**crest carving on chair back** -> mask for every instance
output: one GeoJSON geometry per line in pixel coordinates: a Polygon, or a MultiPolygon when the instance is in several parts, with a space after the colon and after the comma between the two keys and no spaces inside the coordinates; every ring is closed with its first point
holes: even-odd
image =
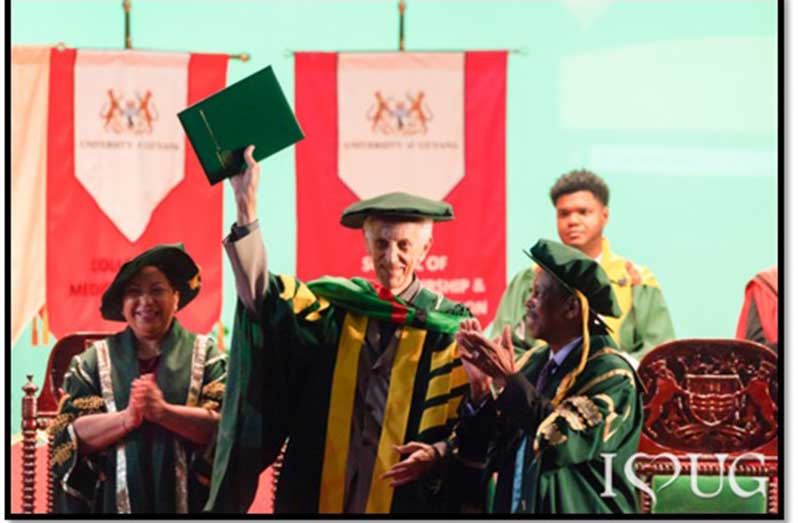
{"type": "Polygon", "coordinates": [[[643,398],[645,418],[641,439],[648,439],[660,446],[676,450],[705,453],[722,452],[736,453],[750,451],[761,447],[774,439],[778,431],[778,359],[776,354],[767,347],[751,342],[735,340],[690,339],[671,342],[658,347],[641,361],[638,372],[645,389],[643,398]]]}

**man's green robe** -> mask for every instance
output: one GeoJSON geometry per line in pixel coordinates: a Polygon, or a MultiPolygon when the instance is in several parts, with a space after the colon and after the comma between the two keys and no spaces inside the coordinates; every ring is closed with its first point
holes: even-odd
{"type": "MultiPolygon", "coordinates": [[[[661,289],[653,273],[646,267],[639,266],[610,250],[609,241],[603,239],[600,265],[606,271],[621,310],[620,318],[602,317],[603,321],[610,327],[612,336],[618,346],[639,361],[653,348],[676,337],[668,309],[661,289]]],[[[533,265],[516,274],[509,283],[502,297],[491,327],[490,336],[492,338],[500,334],[505,325],[509,325],[516,334],[523,335],[525,342],[531,345],[544,343],[540,340],[535,340],[529,336],[524,325],[526,312],[525,304],[531,293],[531,286],[536,274],[537,266],[533,265]]]]}
{"type": "MultiPolygon", "coordinates": [[[[93,344],[90,348],[73,358],[63,383],[64,392],[57,415],[49,429],[54,436],[52,465],[56,495],[56,513],[153,513],[166,514],[198,512],[205,502],[211,464],[201,456],[205,450],[157,425],[146,422],[106,450],[87,456],[80,456],[77,450],[79,444],[72,426],[74,420],[83,415],[122,411],[128,406],[131,382],[140,375],[134,333],[128,329],[93,344]]],[[[188,332],[175,319],[169,333],[161,345],[161,354],[155,372],[156,381],[167,403],[202,407],[218,411],[223,401],[226,376],[226,355],[220,352],[209,338],[188,332]]]]}
{"type": "Polygon", "coordinates": [[[217,512],[245,512],[256,492],[259,473],[274,461],[286,441],[287,445],[275,499],[275,513],[342,513],[345,501],[345,477],[350,438],[360,436],[350,433],[359,355],[370,319],[397,325],[395,336],[400,339],[393,362],[379,442],[366,509],[368,513],[408,513],[452,510],[440,469],[426,478],[394,490],[380,475],[401,459],[392,446],[412,441],[434,442],[446,439],[452,431],[463,394],[469,385],[457,353],[453,335],[461,319],[469,314],[465,307],[423,288],[410,304],[399,299],[381,300],[372,286],[363,279],[326,278],[306,285],[290,276],[270,274],[259,318],[252,318],[240,302],[237,307],[233,335],[227,397],[222,414],[210,497],[206,510],[217,512]]]}
{"type": "Polygon", "coordinates": [[[510,512],[516,455],[522,439],[527,439],[523,461],[523,479],[517,512],[544,514],[560,514],[635,513],[638,509],[637,494],[623,471],[627,459],[637,451],[643,416],[640,385],[635,372],[624,358],[615,350],[616,346],[609,336],[591,336],[590,351],[586,365],[560,402],[555,405],[551,403],[565,377],[576,368],[580,360],[583,345],[580,340],[539,393],[534,386],[540,371],[549,358],[549,348],[545,346],[533,349],[521,360],[521,371],[510,377],[503,392],[485,408],[496,410],[494,435],[488,455],[487,473],[499,472],[493,512],[500,513],[510,512]],[[614,454],[610,471],[614,496],[604,498],[606,466],[603,454],[614,454]]]}

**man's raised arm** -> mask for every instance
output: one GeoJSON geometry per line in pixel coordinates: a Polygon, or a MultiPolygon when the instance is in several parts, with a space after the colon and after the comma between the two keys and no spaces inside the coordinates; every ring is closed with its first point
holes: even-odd
{"type": "Polygon", "coordinates": [[[237,210],[237,219],[228,236],[224,239],[223,243],[231,263],[235,278],[238,297],[247,310],[254,315],[259,313],[261,299],[268,290],[268,270],[266,252],[257,217],[257,192],[260,174],[260,167],[253,157],[254,146],[250,145],[245,149],[244,156],[247,166],[244,172],[231,177],[230,182],[234,192],[237,210]]]}

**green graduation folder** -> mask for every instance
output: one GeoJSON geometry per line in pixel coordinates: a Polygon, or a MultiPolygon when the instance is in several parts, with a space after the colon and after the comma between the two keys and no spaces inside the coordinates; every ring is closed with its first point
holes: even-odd
{"type": "Polygon", "coordinates": [[[259,161],[301,140],[304,136],[271,67],[269,66],[184,109],[177,115],[211,185],[243,171],[245,167],[243,152],[248,145],[255,144],[254,159],[259,161]]]}

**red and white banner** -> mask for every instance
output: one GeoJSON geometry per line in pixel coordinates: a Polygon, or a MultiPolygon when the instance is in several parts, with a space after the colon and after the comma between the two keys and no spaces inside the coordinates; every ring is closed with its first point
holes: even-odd
{"type": "Polygon", "coordinates": [[[178,123],[177,112],[226,86],[227,55],[56,50],[51,55],[48,131],[47,238],[47,303],[51,330],[59,337],[74,331],[119,330],[122,324],[104,321],[99,314],[100,297],[124,261],[157,244],[181,242],[201,268],[202,290],[192,304],[177,315],[189,330],[208,333],[220,316],[222,291],[222,186],[210,186],[178,123]]]}
{"type": "Polygon", "coordinates": [[[328,53],[295,53],[295,109],[307,138],[296,145],[297,201],[297,275],[306,280],[326,275],[373,277],[371,261],[365,251],[362,233],[339,225],[341,211],[353,202],[387,192],[404,191],[449,202],[454,208],[455,220],[435,225],[432,250],[418,273],[426,286],[468,306],[485,326],[491,320],[505,286],[506,234],[505,169],[506,52],[346,54],[328,53]]]}

